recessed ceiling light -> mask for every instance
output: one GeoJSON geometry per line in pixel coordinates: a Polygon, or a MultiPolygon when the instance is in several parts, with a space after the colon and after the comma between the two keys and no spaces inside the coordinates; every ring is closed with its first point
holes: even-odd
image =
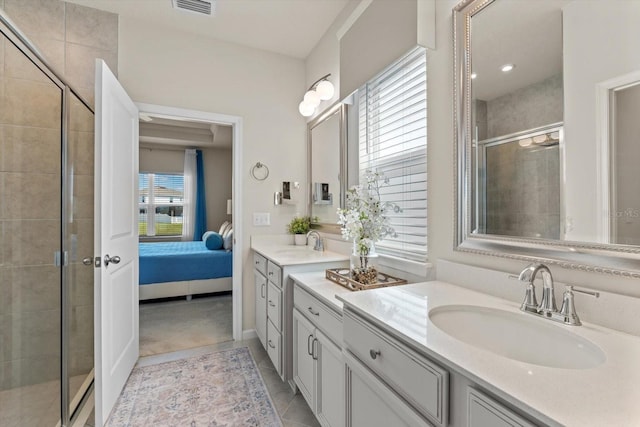
{"type": "Polygon", "coordinates": [[[506,64],[502,66],[501,69],[502,72],[508,72],[512,71],[515,67],[515,65],[513,64],[506,64]]]}
{"type": "Polygon", "coordinates": [[[475,79],[477,77],[477,73],[473,72],[472,72],[470,77],[472,78],[470,79],[475,79]]]}

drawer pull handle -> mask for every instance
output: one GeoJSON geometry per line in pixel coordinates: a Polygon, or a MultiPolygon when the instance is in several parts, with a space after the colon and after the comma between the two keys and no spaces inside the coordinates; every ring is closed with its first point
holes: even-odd
{"type": "Polygon", "coordinates": [[[268,273],[269,276],[273,276],[273,272],[271,271],[269,272],[268,273]]]}
{"type": "Polygon", "coordinates": [[[313,335],[309,335],[308,338],[308,355],[313,356],[313,345],[311,340],[313,337],[313,335]]]}
{"type": "Polygon", "coordinates": [[[370,351],[370,355],[372,359],[377,359],[377,357],[381,355],[381,354],[380,350],[375,350],[371,349],[370,351]]]}
{"type": "Polygon", "coordinates": [[[319,339],[315,338],[314,339],[312,342],[312,355],[313,360],[318,360],[317,348],[318,340],[319,339]]]}
{"type": "Polygon", "coordinates": [[[269,347],[273,348],[274,349],[276,348],[273,344],[271,340],[268,340],[268,343],[269,347]]]}
{"type": "Polygon", "coordinates": [[[276,307],[276,305],[270,300],[268,301],[269,305],[269,306],[274,307],[276,307]]]}
{"type": "Polygon", "coordinates": [[[265,298],[266,297],[265,294],[265,285],[264,282],[261,286],[261,298],[265,298]]]}
{"type": "Polygon", "coordinates": [[[255,261],[255,264],[258,265],[261,263],[259,261],[255,261]]]}
{"type": "Polygon", "coordinates": [[[308,310],[312,315],[319,316],[320,313],[316,311],[314,311],[312,307],[308,307],[308,310]]]}

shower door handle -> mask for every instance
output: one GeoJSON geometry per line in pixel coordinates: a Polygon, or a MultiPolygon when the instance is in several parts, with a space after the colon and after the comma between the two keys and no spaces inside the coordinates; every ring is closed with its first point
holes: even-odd
{"type": "Polygon", "coordinates": [[[106,268],[110,263],[117,264],[121,261],[120,257],[119,256],[115,256],[111,257],[108,254],[104,256],[104,262],[106,268]]]}

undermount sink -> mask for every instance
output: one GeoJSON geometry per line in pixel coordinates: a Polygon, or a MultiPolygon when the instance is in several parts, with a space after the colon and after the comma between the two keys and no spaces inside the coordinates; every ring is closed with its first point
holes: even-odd
{"type": "Polygon", "coordinates": [[[429,318],[432,323],[447,334],[463,342],[507,358],[531,364],[554,368],[573,369],[586,369],[598,366],[606,360],[606,356],[600,348],[590,341],[544,319],[531,316],[525,313],[515,313],[492,308],[468,305],[446,305],[429,310],[429,318]]]}

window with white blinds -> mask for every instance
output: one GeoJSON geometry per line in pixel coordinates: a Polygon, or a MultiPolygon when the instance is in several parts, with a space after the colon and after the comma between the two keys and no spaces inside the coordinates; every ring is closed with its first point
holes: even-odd
{"type": "Polygon", "coordinates": [[[388,184],[381,184],[381,200],[395,202],[403,210],[398,213],[388,213],[392,226],[398,235],[394,237],[389,236],[376,244],[377,252],[415,261],[426,262],[427,256],[427,168],[426,163],[427,131],[426,53],[424,48],[416,48],[399,61],[393,64],[369,82],[358,91],[359,127],[359,157],[360,181],[363,182],[362,174],[368,169],[382,173],[388,180],[388,184]]]}
{"type": "Polygon", "coordinates": [[[180,174],[148,173],[139,173],[139,236],[178,236],[182,234],[184,198],[184,176],[180,174]]]}

